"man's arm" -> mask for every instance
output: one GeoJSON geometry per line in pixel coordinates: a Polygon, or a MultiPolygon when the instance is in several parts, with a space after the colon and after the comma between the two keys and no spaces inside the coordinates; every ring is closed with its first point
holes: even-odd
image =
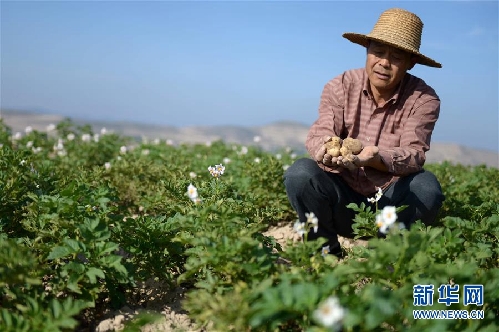
{"type": "Polygon", "coordinates": [[[398,175],[406,175],[421,170],[426,160],[425,153],[429,150],[431,137],[434,127],[439,115],[440,103],[439,99],[432,99],[420,105],[414,110],[412,115],[406,120],[401,135],[399,147],[387,148],[384,149],[377,146],[366,146],[359,155],[355,155],[348,158],[339,157],[337,163],[340,167],[344,167],[352,170],[358,167],[371,167],[381,171],[385,171],[398,175]]]}
{"type": "Polygon", "coordinates": [[[400,137],[400,146],[387,149],[380,149],[379,154],[382,161],[387,167],[389,172],[398,175],[406,175],[421,170],[426,160],[425,153],[429,150],[430,146],[431,136],[440,112],[440,99],[431,99],[417,106],[409,118],[405,121],[403,131],[400,137]]]}
{"type": "Polygon", "coordinates": [[[318,155],[320,154],[324,157],[325,151],[320,150],[325,142],[325,137],[340,136],[343,125],[343,94],[342,75],[341,75],[328,82],[325,86],[322,93],[319,108],[319,114],[318,118],[311,127],[308,133],[306,141],[306,147],[311,157],[320,162],[318,155]]]}

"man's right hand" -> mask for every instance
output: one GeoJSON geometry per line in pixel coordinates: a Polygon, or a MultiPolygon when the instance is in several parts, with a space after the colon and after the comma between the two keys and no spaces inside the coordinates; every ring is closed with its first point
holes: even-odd
{"type": "Polygon", "coordinates": [[[339,167],[337,163],[338,159],[337,157],[334,157],[329,154],[326,153],[326,148],[324,144],[330,141],[333,138],[330,136],[324,136],[323,139],[323,145],[320,146],[316,152],[315,156],[315,160],[320,163],[324,164],[324,165],[329,167],[335,169],[339,167]]]}

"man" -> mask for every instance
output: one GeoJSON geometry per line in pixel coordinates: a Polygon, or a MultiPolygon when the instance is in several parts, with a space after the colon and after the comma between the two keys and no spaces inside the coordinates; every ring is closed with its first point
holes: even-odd
{"type": "Polygon", "coordinates": [[[423,23],[418,16],[405,10],[395,8],[383,11],[370,34],[344,33],[343,37],[367,48],[365,68],[349,70],[331,80],[325,85],[320,101],[318,118],[310,128],[306,141],[306,147],[311,157],[299,159],[286,171],[284,182],[289,200],[302,222],[306,220],[305,213],[313,212],[319,221],[318,231],[308,233],[308,239],[327,238],[330,252],[339,256],[343,255],[337,236],[351,237],[354,212],[346,207],[351,202],[369,204],[366,198],[373,197],[380,187],[383,193],[377,207],[409,205],[398,216],[398,220],[403,222],[408,229],[417,219],[428,225],[433,223],[444,199],[439,182],[433,174],[424,170],[425,152],[429,150],[431,135],[439,115],[440,101],[435,91],[422,80],[406,72],[416,64],[441,68],[441,64],[419,52],[423,23]],[[359,154],[349,158],[335,157],[327,153],[324,145],[332,136],[356,138],[361,141],[364,148],[359,154]]]}

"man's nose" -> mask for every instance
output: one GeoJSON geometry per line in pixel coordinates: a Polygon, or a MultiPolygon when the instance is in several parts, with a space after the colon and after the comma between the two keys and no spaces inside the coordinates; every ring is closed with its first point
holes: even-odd
{"type": "Polygon", "coordinates": [[[389,59],[389,55],[385,55],[381,57],[380,58],[379,62],[381,66],[385,67],[389,67],[390,63],[389,59]]]}

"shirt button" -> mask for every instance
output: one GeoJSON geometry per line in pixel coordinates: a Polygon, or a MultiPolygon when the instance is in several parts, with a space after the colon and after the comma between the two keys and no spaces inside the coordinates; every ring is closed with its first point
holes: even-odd
{"type": "Polygon", "coordinates": [[[371,138],[369,136],[368,138],[367,136],[367,140],[369,143],[371,138]]]}

